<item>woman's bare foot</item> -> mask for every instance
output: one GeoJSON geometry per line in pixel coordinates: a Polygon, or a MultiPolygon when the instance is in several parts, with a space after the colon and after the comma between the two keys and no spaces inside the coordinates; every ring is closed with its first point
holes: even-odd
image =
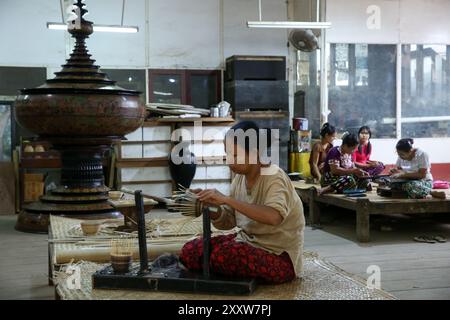
{"type": "Polygon", "coordinates": [[[431,191],[430,194],[433,198],[444,199],[446,199],[446,193],[443,191],[431,191]]]}
{"type": "Polygon", "coordinates": [[[317,193],[319,196],[326,193],[330,193],[334,191],[332,187],[330,186],[325,187],[320,189],[318,189],[317,193]]]}

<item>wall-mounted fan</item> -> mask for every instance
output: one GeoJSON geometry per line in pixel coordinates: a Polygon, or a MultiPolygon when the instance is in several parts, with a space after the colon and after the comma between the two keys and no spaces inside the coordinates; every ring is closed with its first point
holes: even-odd
{"type": "Polygon", "coordinates": [[[319,42],[317,37],[321,36],[320,35],[320,31],[316,30],[312,31],[311,29],[295,29],[290,32],[288,39],[291,44],[298,50],[307,52],[311,52],[319,48],[319,42]]]}

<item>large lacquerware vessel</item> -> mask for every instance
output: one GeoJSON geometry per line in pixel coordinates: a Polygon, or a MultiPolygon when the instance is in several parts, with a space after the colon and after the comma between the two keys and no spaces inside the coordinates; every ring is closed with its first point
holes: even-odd
{"type": "Polygon", "coordinates": [[[73,52],[60,72],[55,72],[56,78],[47,80],[40,88],[22,89],[15,103],[15,116],[20,125],[37,134],[43,139],[50,141],[61,153],[62,162],[61,177],[61,185],[50,193],[41,197],[40,201],[25,205],[19,216],[16,228],[23,231],[47,232],[49,214],[88,218],[103,218],[114,217],[120,214],[107,202],[108,189],[104,184],[102,160],[105,152],[110,150],[112,144],[122,139],[124,135],[136,130],[144,120],[145,109],[139,98],[140,92],[124,89],[115,85],[115,81],[110,80],[105,73],[101,72],[86,48],[85,41],[93,32],[93,23],[84,19],[83,15],[87,12],[81,0],[77,0],[75,4],[80,17],[70,23],[69,30],[76,42],[73,52]]]}

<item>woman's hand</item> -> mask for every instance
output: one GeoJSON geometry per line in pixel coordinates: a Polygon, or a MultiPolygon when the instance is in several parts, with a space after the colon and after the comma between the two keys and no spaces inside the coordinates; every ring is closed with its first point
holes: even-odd
{"type": "Polygon", "coordinates": [[[398,179],[404,178],[403,177],[404,173],[402,172],[398,172],[396,173],[391,175],[391,178],[398,179]]]}
{"type": "Polygon", "coordinates": [[[367,165],[368,164],[370,168],[374,168],[377,167],[380,163],[376,161],[367,161],[367,165]]]}
{"type": "Polygon", "coordinates": [[[313,183],[318,184],[320,184],[321,178],[321,176],[320,176],[316,178],[313,178],[313,183]]]}
{"type": "Polygon", "coordinates": [[[222,205],[227,204],[228,197],[219,192],[218,190],[214,189],[206,189],[197,193],[198,200],[205,203],[218,206],[222,205]]]}
{"type": "Polygon", "coordinates": [[[402,172],[399,168],[391,168],[389,171],[391,175],[402,172]]]}
{"type": "Polygon", "coordinates": [[[369,174],[365,171],[361,169],[356,169],[358,168],[354,169],[353,173],[358,177],[363,177],[368,175],[369,174]]]}

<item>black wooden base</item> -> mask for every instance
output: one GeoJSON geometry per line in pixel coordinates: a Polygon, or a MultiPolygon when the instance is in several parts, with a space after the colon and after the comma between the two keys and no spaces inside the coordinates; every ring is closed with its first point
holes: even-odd
{"type": "Polygon", "coordinates": [[[92,283],[94,289],[124,289],[154,291],[171,292],[198,293],[232,295],[248,295],[254,292],[256,285],[256,279],[233,279],[222,276],[211,275],[209,278],[205,278],[202,273],[196,273],[176,267],[163,268],[153,269],[148,272],[141,273],[137,267],[124,274],[115,274],[111,266],[109,266],[93,274],[92,283]]]}

